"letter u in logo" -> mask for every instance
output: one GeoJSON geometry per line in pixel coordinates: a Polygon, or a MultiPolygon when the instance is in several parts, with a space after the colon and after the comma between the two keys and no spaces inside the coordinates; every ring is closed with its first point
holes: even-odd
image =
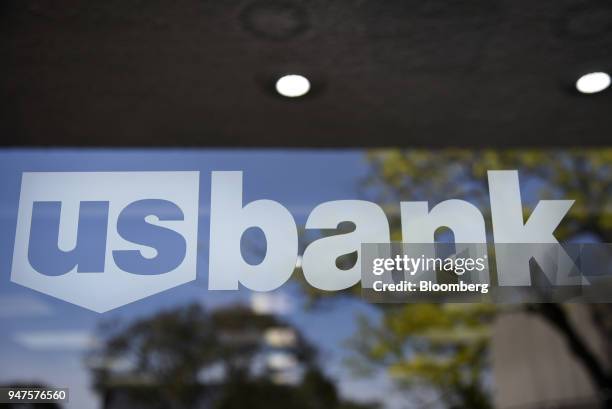
{"type": "MultiPolygon", "coordinates": [[[[28,253],[29,264],[39,273],[52,276],[64,275],[76,267],[78,272],[89,272],[100,273],[104,272],[107,235],[108,215],[109,202],[81,202],[78,217],[78,225],[76,243],[73,249],[65,251],[59,248],[59,241],[61,206],[61,202],[42,202],[38,201],[33,204],[28,253]]],[[[69,220],[73,220],[75,215],[66,215],[69,220]]]]}

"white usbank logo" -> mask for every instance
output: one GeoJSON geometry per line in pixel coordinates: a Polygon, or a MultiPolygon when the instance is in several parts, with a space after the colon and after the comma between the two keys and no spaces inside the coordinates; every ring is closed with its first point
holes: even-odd
{"type": "Polygon", "coordinates": [[[104,312],[196,279],[199,172],[55,172],[50,173],[23,173],[22,180],[11,279],[16,283],[97,312],[104,312]]]}
{"type": "MultiPolygon", "coordinates": [[[[97,312],[104,312],[196,279],[198,216],[199,204],[200,172],[40,172],[23,173],[11,277],[13,282],[97,312]]],[[[266,199],[243,203],[243,174],[239,171],[218,171],[211,174],[209,290],[236,290],[242,285],[255,291],[270,291],[283,285],[293,273],[298,256],[298,229],[293,216],[281,203],[266,199]],[[245,231],[252,227],[262,229],[266,239],[266,253],[262,261],[255,265],[247,263],[242,256],[240,242],[245,231]]],[[[359,251],[362,243],[390,243],[389,221],[381,207],[372,202],[360,200],[341,200],[322,203],[311,210],[305,229],[336,229],[341,222],[351,222],[356,226],[352,232],[318,239],[306,248],[302,257],[302,269],[309,284],[319,289],[333,291],[345,289],[358,283],[362,275],[359,261],[350,270],[336,267],[336,259],[344,254],[359,251]]],[[[541,201],[525,223],[517,171],[490,171],[488,175],[494,241],[498,243],[557,243],[553,233],[573,203],[570,199],[541,201]]],[[[484,216],[477,207],[466,201],[450,199],[430,208],[428,202],[400,202],[403,243],[433,243],[435,231],[442,225],[452,230],[457,243],[487,243],[484,216]]],[[[502,285],[529,285],[529,266],[499,278],[502,285]]]]}

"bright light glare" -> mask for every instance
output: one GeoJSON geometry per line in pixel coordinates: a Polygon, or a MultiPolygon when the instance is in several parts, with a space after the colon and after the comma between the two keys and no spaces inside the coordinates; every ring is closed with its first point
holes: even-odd
{"type": "Polygon", "coordinates": [[[308,79],[303,76],[299,75],[287,75],[278,79],[276,83],[276,89],[278,93],[286,97],[292,97],[290,98],[299,97],[305,95],[310,89],[310,83],[308,79]]]}
{"type": "Polygon", "coordinates": [[[587,94],[591,94],[603,91],[610,86],[611,80],[610,76],[606,73],[602,72],[594,72],[583,75],[579,78],[576,83],[576,87],[579,92],[587,94]]]}

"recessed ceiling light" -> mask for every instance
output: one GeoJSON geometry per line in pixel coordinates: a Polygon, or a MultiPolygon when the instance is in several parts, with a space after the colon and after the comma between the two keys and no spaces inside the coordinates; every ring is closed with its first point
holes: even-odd
{"type": "Polygon", "coordinates": [[[302,96],[306,94],[310,89],[310,83],[308,79],[301,75],[291,74],[293,75],[286,75],[278,79],[276,83],[276,89],[279,94],[288,97],[293,98],[302,96]]]}
{"type": "Polygon", "coordinates": [[[600,92],[604,90],[610,86],[611,80],[610,76],[606,73],[602,72],[594,72],[583,75],[579,78],[576,83],[576,87],[579,92],[586,94],[591,94],[600,92]]]}

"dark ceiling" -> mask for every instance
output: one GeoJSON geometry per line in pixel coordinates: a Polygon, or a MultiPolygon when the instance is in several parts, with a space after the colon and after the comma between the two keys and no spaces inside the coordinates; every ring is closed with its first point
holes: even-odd
{"type": "Polygon", "coordinates": [[[314,0],[310,1],[260,0],[166,0],[4,0],[0,6],[0,129],[3,145],[40,146],[246,146],[251,147],[442,146],[610,146],[612,127],[612,90],[591,96],[579,95],[572,86],[577,77],[588,70],[612,70],[612,1],[521,0],[314,0]],[[284,72],[305,74],[314,83],[311,94],[293,101],[274,94],[273,81],[284,72]]]}

